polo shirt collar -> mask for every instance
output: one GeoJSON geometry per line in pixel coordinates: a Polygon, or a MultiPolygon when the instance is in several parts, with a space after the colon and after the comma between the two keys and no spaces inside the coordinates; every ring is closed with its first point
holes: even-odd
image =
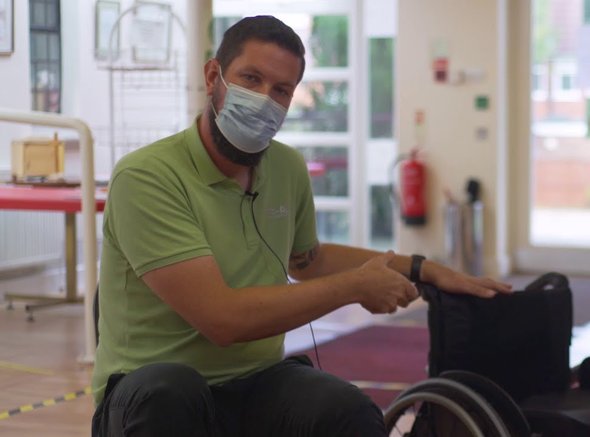
{"type": "Polygon", "coordinates": [[[228,179],[217,167],[212,160],[206,150],[198,133],[198,120],[185,130],[185,138],[189,153],[194,165],[202,180],[205,184],[210,185],[221,182],[228,179]]]}
{"type": "MultiPolygon", "coordinates": [[[[185,130],[185,140],[193,163],[204,183],[210,186],[230,179],[220,171],[214,163],[206,150],[198,133],[198,117],[196,122],[185,130]]],[[[268,149],[259,164],[254,170],[254,179],[252,185],[252,191],[257,191],[262,184],[265,178],[268,155],[268,149]]]]}

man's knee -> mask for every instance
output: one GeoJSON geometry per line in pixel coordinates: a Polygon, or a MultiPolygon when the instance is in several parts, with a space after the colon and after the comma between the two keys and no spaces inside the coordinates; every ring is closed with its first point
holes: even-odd
{"type": "Polygon", "coordinates": [[[169,408],[179,408],[183,406],[196,406],[198,402],[208,390],[207,384],[200,374],[193,369],[186,366],[176,365],[168,365],[165,372],[156,372],[149,383],[143,385],[143,391],[142,395],[158,406],[163,411],[169,408]]]}
{"type": "Polygon", "coordinates": [[[322,404],[321,410],[317,412],[317,420],[322,424],[318,427],[325,431],[329,431],[340,436],[382,436],[386,435],[382,412],[372,400],[359,389],[352,385],[342,385],[341,387],[333,391],[330,396],[331,400],[322,404]]]}
{"type": "Polygon", "coordinates": [[[158,363],[145,366],[123,377],[106,400],[103,413],[109,430],[121,428],[123,435],[193,435],[198,431],[203,435],[209,435],[213,422],[213,403],[209,389],[205,380],[196,370],[184,365],[169,363],[158,363]]]}
{"type": "Polygon", "coordinates": [[[146,366],[126,376],[121,383],[123,390],[128,382],[135,401],[134,406],[157,416],[170,415],[177,417],[182,414],[197,415],[212,409],[212,401],[208,386],[204,378],[194,369],[185,365],[170,363],[159,363],[146,366]]]}

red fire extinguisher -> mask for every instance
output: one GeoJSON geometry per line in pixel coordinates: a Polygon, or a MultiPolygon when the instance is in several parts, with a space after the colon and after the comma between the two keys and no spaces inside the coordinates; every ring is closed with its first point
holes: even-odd
{"type": "Polygon", "coordinates": [[[426,222],[426,201],[425,197],[426,175],[426,169],[424,164],[418,157],[418,149],[413,149],[408,158],[401,161],[400,176],[400,191],[401,217],[406,225],[424,225],[426,222]]]}

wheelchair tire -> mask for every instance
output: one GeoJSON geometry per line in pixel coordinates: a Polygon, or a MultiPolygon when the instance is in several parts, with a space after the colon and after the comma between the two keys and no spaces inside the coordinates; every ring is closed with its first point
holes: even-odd
{"type": "Polygon", "coordinates": [[[478,374],[472,372],[459,370],[444,371],[438,376],[453,380],[469,387],[478,393],[490,403],[502,419],[511,437],[531,437],[531,430],[528,422],[520,408],[505,390],[491,380],[478,374]]]}
{"type": "MultiPolygon", "coordinates": [[[[460,406],[463,411],[472,418],[486,437],[511,437],[502,419],[493,407],[480,395],[475,391],[465,385],[450,379],[440,378],[430,378],[430,379],[416,383],[400,394],[390,409],[394,409],[396,402],[401,401],[407,396],[416,394],[421,395],[428,393],[440,395],[447,398],[460,406]]],[[[436,424],[436,428],[440,428],[445,421],[440,422],[436,424]]],[[[410,435],[432,435],[427,433],[423,434],[409,434],[410,435]]],[[[446,415],[446,421],[452,420],[446,415]]],[[[451,412],[459,417],[455,411],[451,412]]],[[[456,432],[448,436],[459,434],[456,432]]],[[[438,433],[433,435],[446,435],[438,433]]],[[[423,421],[424,417],[419,419],[423,421]]],[[[387,411],[386,416],[390,413],[387,411]]],[[[442,412],[437,415],[441,416],[442,412]]]]}
{"type": "Polygon", "coordinates": [[[384,416],[386,427],[390,437],[458,437],[455,426],[450,430],[436,428],[432,417],[423,417],[430,416],[429,409],[434,406],[443,408],[455,417],[471,437],[486,437],[472,417],[457,403],[444,395],[427,391],[408,394],[402,398],[398,398],[388,409],[384,416]],[[406,417],[409,408],[414,410],[406,417]]]}

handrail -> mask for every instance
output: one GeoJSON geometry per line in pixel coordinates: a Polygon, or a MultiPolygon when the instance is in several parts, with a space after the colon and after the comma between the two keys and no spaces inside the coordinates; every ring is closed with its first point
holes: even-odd
{"type": "Polygon", "coordinates": [[[67,128],[76,130],[80,136],[82,206],[81,210],[84,232],[83,244],[85,288],[84,297],[85,345],[85,353],[79,360],[85,363],[92,363],[94,359],[96,344],[92,305],[97,281],[97,262],[96,213],[94,167],[93,139],[89,127],[82,120],[57,114],[35,111],[21,111],[0,107],[0,121],[37,125],[67,128]]]}

